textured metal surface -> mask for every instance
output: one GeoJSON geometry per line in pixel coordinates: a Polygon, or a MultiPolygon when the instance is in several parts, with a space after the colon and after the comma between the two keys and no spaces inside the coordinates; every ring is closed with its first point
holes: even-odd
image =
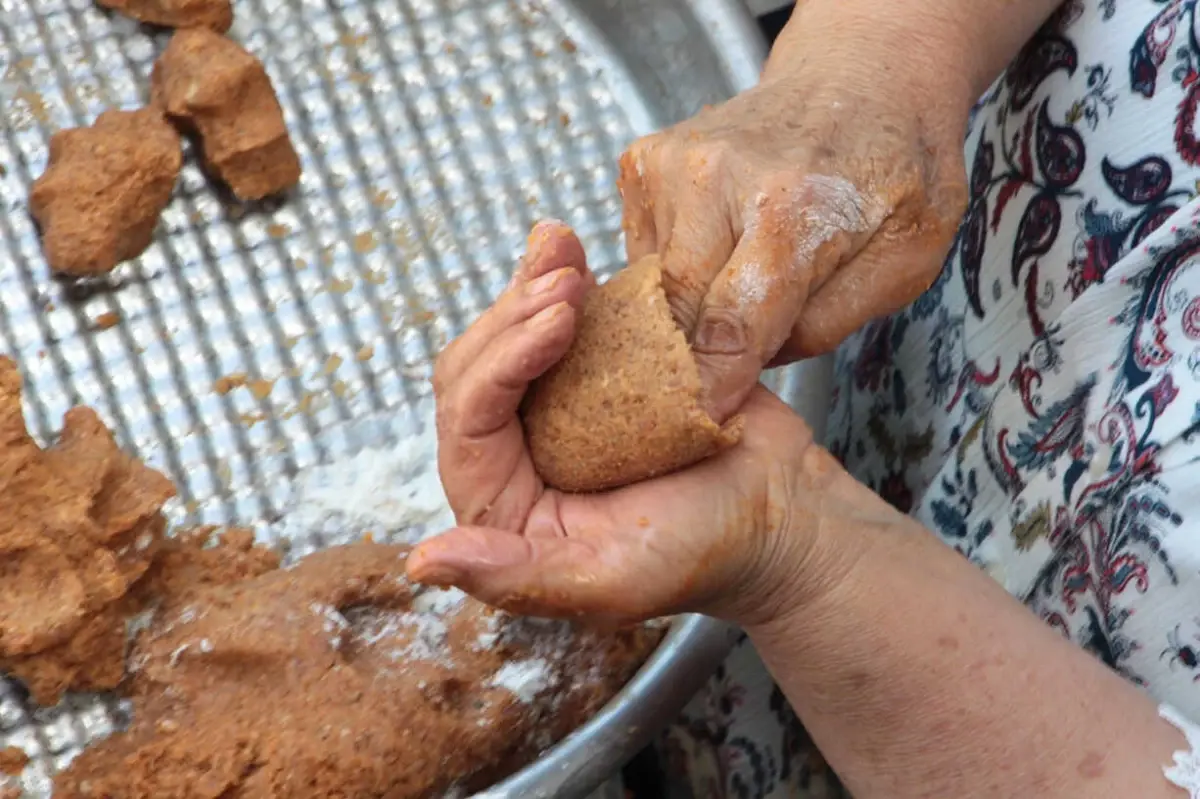
{"type": "MultiPolygon", "coordinates": [[[[48,138],[54,130],[89,123],[106,108],[139,106],[147,97],[150,69],[167,36],[97,9],[87,0],[0,0],[0,351],[17,359],[25,379],[27,420],[40,439],[51,439],[63,412],[76,403],[96,407],[126,447],[173,478],[182,496],[170,508],[171,522],[272,526],[286,515],[290,485],[304,471],[411,433],[435,353],[502,290],[531,223],[544,216],[565,219],[579,231],[595,268],[606,274],[621,263],[615,157],[634,136],[674,121],[753,82],[763,53],[746,13],[734,3],[698,0],[578,0],[236,0],[235,36],[264,61],[274,80],[306,172],[301,188],[282,204],[239,207],[218,194],[190,159],[151,250],[100,286],[69,286],[49,278],[25,204],[30,184],[44,168],[48,138]],[[362,419],[408,419],[364,427],[362,419]]],[[[117,702],[101,697],[72,697],[56,708],[33,709],[13,684],[0,685],[0,745],[18,745],[35,758],[22,781],[30,796],[47,795],[50,772],[122,720],[117,702]]],[[[690,620],[631,689],[659,717],[678,708],[681,671],[695,684],[727,644],[727,633],[712,621],[690,620]]],[[[608,746],[609,769],[631,752],[632,740],[608,746]]],[[[594,767],[571,784],[589,790],[603,778],[594,767]]],[[[600,721],[587,736],[612,732],[600,721]]],[[[314,533],[312,547],[330,543],[314,533]]]]}

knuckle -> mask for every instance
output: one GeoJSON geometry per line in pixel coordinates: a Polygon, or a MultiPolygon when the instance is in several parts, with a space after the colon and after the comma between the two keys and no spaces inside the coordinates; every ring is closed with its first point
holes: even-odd
{"type": "Polygon", "coordinates": [[[690,155],[694,160],[689,164],[699,169],[717,170],[732,162],[737,156],[737,147],[730,139],[723,137],[713,137],[704,139],[690,148],[690,155]]]}
{"type": "Polygon", "coordinates": [[[439,435],[447,435],[456,428],[457,422],[461,415],[459,404],[449,398],[438,399],[435,408],[435,422],[439,435]]]}
{"type": "Polygon", "coordinates": [[[709,191],[716,188],[717,183],[723,175],[732,156],[728,143],[719,141],[686,148],[682,158],[683,162],[682,174],[690,176],[693,187],[700,191],[709,191]]]}
{"type": "Polygon", "coordinates": [[[620,161],[622,178],[629,180],[645,181],[647,174],[656,168],[665,143],[668,139],[668,133],[661,132],[642,137],[634,141],[622,155],[620,161]]]}

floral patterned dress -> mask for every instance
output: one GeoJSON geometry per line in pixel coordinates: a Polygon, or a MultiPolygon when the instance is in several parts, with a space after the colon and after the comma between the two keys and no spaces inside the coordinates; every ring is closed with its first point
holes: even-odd
{"type": "MultiPolygon", "coordinates": [[[[828,445],[853,474],[994,577],[1045,623],[1193,721],[1200,719],[1200,444],[1200,24],[1195,0],[1069,0],[1025,49],[975,110],[966,144],[971,201],[939,280],[908,310],[870,325],[840,348],[828,445]]],[[[666,735],[662,747],[679,797],[826,797],[844,794],[745,640],[666,735]]]]}

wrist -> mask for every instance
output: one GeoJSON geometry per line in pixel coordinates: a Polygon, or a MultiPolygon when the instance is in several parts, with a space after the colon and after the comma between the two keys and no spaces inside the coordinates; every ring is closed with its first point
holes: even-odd
{"type": "Polygon", "coordinates": [[[768,494],[767,506],[774,509],[746,577],[731,593],[734,599],[722,615],[746,629],[767,631],[789,627],[793,620],[819,607],[837,603],[829,600],[862,570],[861,560],[894,529],[912,522],[884,502],[868,488],[852,478],[826,450],[812,444],[800,458],[798,468],[768,494]]]}
{"type": "Polygon", "coordinates": [[[889,85],[892,92],[910,90],[920,95],[909,99],[924,103],[948,100],[965,114],[1058,6],[1061,0],[981,0],[967,4],[952,0],[909,0],[903,3],[880,4],[871,0],[808,0],[799,4],[776,43],[763,74],[764,82],[801,68],[815,57],[833,57],[845,70],[862,70],[858,80],[889,85]]]}

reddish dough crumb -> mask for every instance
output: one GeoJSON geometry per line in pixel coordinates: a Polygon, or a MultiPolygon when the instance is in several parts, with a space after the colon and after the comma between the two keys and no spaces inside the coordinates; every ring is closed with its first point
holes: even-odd
{"type": "Polygon", "coordinates": [[[20,775],[29,761],[29,757],[21,748],[10,746],[0,751],[0,773],[11,776],[16,776],[20,775]]]}
{"type": "Polygon", "coordinates": [[[230,0],[97,0],[99,5],[118,11],[137,20],[148,24],[176,28],[201,27],[224,33],[232,26],[233,12],[230,0]]]}
{"type": "Polygon", "coordinates": [[[181,144],[178,134],[156,109],[103,112],[93,126],[59,131],[50,140],[47,170],[34,184],[30,196],[30,211],[42,230],[44,252],[52,271],[83,278],[107,273],[122,262],[140,255],[150,244],[159,216],[169,201],[182,165],[181,144]]]}
{"type": "Polygon", "coordinates": [[[262,63],[235,42],[207,29],[188,29],[177,32],[153,69],[153,102],[184,127],[199,134],[205,160],[213,174],[227,184],[240,200],[256,200],[296,186],[302,173],[299,159],[292,145],[274,89],[262,63]]]}

